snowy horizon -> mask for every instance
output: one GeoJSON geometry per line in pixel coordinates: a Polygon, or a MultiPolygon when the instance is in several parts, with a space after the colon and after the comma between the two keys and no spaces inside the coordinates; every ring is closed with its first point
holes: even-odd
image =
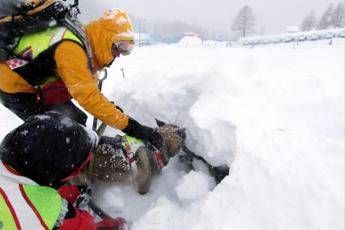
{"type": "Polygon", "coordinates": [[[113,8],[121,8],[138,17],[149,20],[155,20],[164,22],[177,20],[190,23],[196,25],[201,26],[216,33],[221,33],[228,34],[231,29],[231,25],[238,12],[243,6],[248,5],[252,7],[257,19],[257,32],[265,32],[269,34],[274,33],[280,33],[285,32],[286,28],[290,26],[299,26],[304,18],[313,10],[319,19],[329,4],[338,4],[340,0],[306,0],[302,1],[296,0],[260,0],[234,1],[220,0],[216,2],[195,0],[186,1],[178,0],[170,1],[152,0],[141,2],[130,0],[114,0],[110,1],[106,0],[99,0],[96,6],[93,0],[85,0],[80,2],[82,13],[82,17],[86,19],[95,18],[101,15],[106,9],[113,8]]]}

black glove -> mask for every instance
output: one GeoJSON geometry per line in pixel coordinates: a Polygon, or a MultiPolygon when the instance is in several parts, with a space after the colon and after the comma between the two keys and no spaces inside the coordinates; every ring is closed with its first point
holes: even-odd
{"type": "Polygon", "coordinates": [[[129,118],[127,127],[125,129],[121,130],[128,135],[136,138],[140,139],[146,143],[148,142],[155,146],[158,150],[159,149],[163,146],[163,140],[162,136],[158,133],[158,131],[152,128],[142,125],[135,120],[131,118],[129,118]]]}

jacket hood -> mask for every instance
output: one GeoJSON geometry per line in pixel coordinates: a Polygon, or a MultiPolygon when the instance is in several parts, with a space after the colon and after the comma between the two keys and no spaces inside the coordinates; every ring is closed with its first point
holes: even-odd
{"type": "Polygon", "coordinates": [[[114,59],[112,52],[112,44],[122,41],[130,41],[134,40],[133,27],[131,22],[128,16],[124,11],[117,9],[113,9],[106,12],[100,19],[90,22],[85,28],[94,56],[95,66],[97,69],[101,69],[109,65],[114,59]]]}

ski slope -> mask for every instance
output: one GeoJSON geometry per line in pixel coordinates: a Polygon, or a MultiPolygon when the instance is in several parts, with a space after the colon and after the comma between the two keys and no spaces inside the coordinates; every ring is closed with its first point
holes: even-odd
{"type": "MultiPolygon", "coordinates": [[[[187,128],[187,146],[214,164],[226,163],[231,166],[230,176],[216,187],[214,181],[204,172],[187,172],[177,159],[172,160],[159,177],[155,178],[149,193],[143,196],[136,193],[134,185],[97,185],[96,202],[114,216],[121,216],[131,221],[133,230],[171,230],[254,230],[331,230],[342,230],[344,225],[344,55],[343,39],[336,39],[330,47],[326,41],[300,43],[296,48],[291,44],[269,45],[253,48],[207,48],[199,46],[160,45],[136,48],[130,56],[121,58],[110,67],[109,76],[104,85],[104,94],[119,105],[129,114],[144,124],[154,126],[154,118],[180,125],[187,128]]],[[[0,111],[0,139],[10,130],[19,125],[21,121],[1,106],[0,111]]],[[[106,135],[114,135],[116,130],[106,129],[106,135]]]]}

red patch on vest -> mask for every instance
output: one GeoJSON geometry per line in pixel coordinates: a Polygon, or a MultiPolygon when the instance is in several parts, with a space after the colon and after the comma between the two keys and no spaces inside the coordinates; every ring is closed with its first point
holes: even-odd
{"type": "Polygon", "coordinates": [[[21,59],[16,58],[8,60],[6,62],[10,69],[13,70],[21,67],[27,64],[28,62],[28,61],[21,59]]]}

